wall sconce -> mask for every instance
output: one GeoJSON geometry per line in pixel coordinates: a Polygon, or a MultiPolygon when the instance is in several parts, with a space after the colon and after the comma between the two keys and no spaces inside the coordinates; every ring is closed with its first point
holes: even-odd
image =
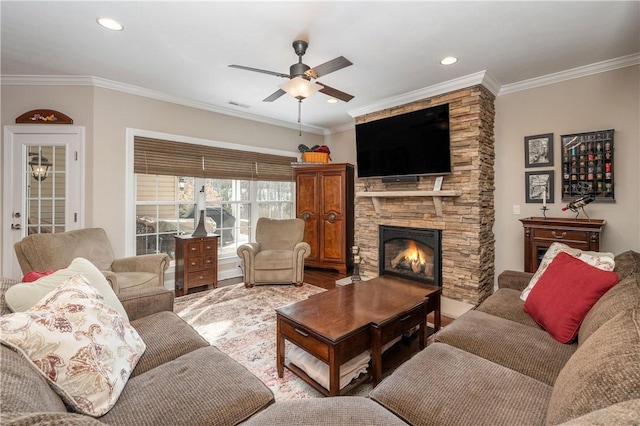
{"type": "Polygon", "coordinates": [[[36,153],[28,153],[30,159],[28,163],[30,167],[32,176],[36,181],[44,181],[48,176],[50,170],[53,164],[45,157],[40,154],[36,153]]]}
{"type": "Polygon", "coordinates": [[[179,177],[178,180],[178,186],[180,190],[183,190],[185,187],[186,182],[184,177],[179,177]]]}

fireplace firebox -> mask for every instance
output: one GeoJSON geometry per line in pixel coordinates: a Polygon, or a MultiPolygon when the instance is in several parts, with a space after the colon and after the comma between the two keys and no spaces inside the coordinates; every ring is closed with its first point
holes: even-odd
{"type": "Polygon", "coordinates": [[[379,225],[379,275],[393,275],[434,285],[442,286],[441,238],[442,230],[379,225]]]}

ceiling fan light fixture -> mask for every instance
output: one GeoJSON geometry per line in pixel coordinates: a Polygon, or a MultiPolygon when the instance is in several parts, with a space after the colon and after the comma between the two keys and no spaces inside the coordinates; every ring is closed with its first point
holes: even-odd
{"type": "Polygon", "coordinates": [[[301,77],[296,77],[286,82],[279,86],[280,88],[293,97],[299,99],[304,99],[312,95],[321,89],[322,89],[322,86],[301,77]]]}
{"type": "Polygon", "coordinates": [[[450,57],[446,57],[439,62],[443,65],[451,65],[457,62],[458,60],[458,58],[449,56],[450,57]]]}

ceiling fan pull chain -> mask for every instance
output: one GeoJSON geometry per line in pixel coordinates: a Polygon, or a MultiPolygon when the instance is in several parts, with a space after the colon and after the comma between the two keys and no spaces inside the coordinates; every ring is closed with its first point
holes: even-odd
{"type": "Polygon", "coordinates": [[[301,136],[301,107],[302,99],[299,99],[298,110],[298,116],[299,132],[299,136],[301,136]]]}

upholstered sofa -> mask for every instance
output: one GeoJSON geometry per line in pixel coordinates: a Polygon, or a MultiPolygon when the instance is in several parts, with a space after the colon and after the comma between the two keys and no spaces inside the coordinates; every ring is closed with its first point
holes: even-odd
{"type": "MultiPolygon", "coordinates": [[[[3,426],[43,424],[50,425],[235,425],[275,402],[271,390],[244,367],[208,343],[190,326],[173,312],[173,292],[158,288],[128,293],[118,296],[134,328],[146,344],[146,349],[136,365],[116,403],[105,415],[96,418],[72,412],[42,376],[17,352],[3,344],[1,348],[0,375],[1,379],[0,422],[3,426]]],[[[8,287],[14,283],[3,278],[2,287],[8,287]]]]}
{"type": "Polygon", "coordinates": [[[106,232],[101,228],[87,228],[59,233],[44,233],[29,235],[14,245],[16,256],[23,273],[34,271],[56,270],[67,267],[76,257],[84,257],[90,261],[103,272],[116,294],[125,293],[139,290],[143,288],[164,287],[164,274],[170,263],[170,257],[164,253],[143,255],[116,259],[106,232]]]}

